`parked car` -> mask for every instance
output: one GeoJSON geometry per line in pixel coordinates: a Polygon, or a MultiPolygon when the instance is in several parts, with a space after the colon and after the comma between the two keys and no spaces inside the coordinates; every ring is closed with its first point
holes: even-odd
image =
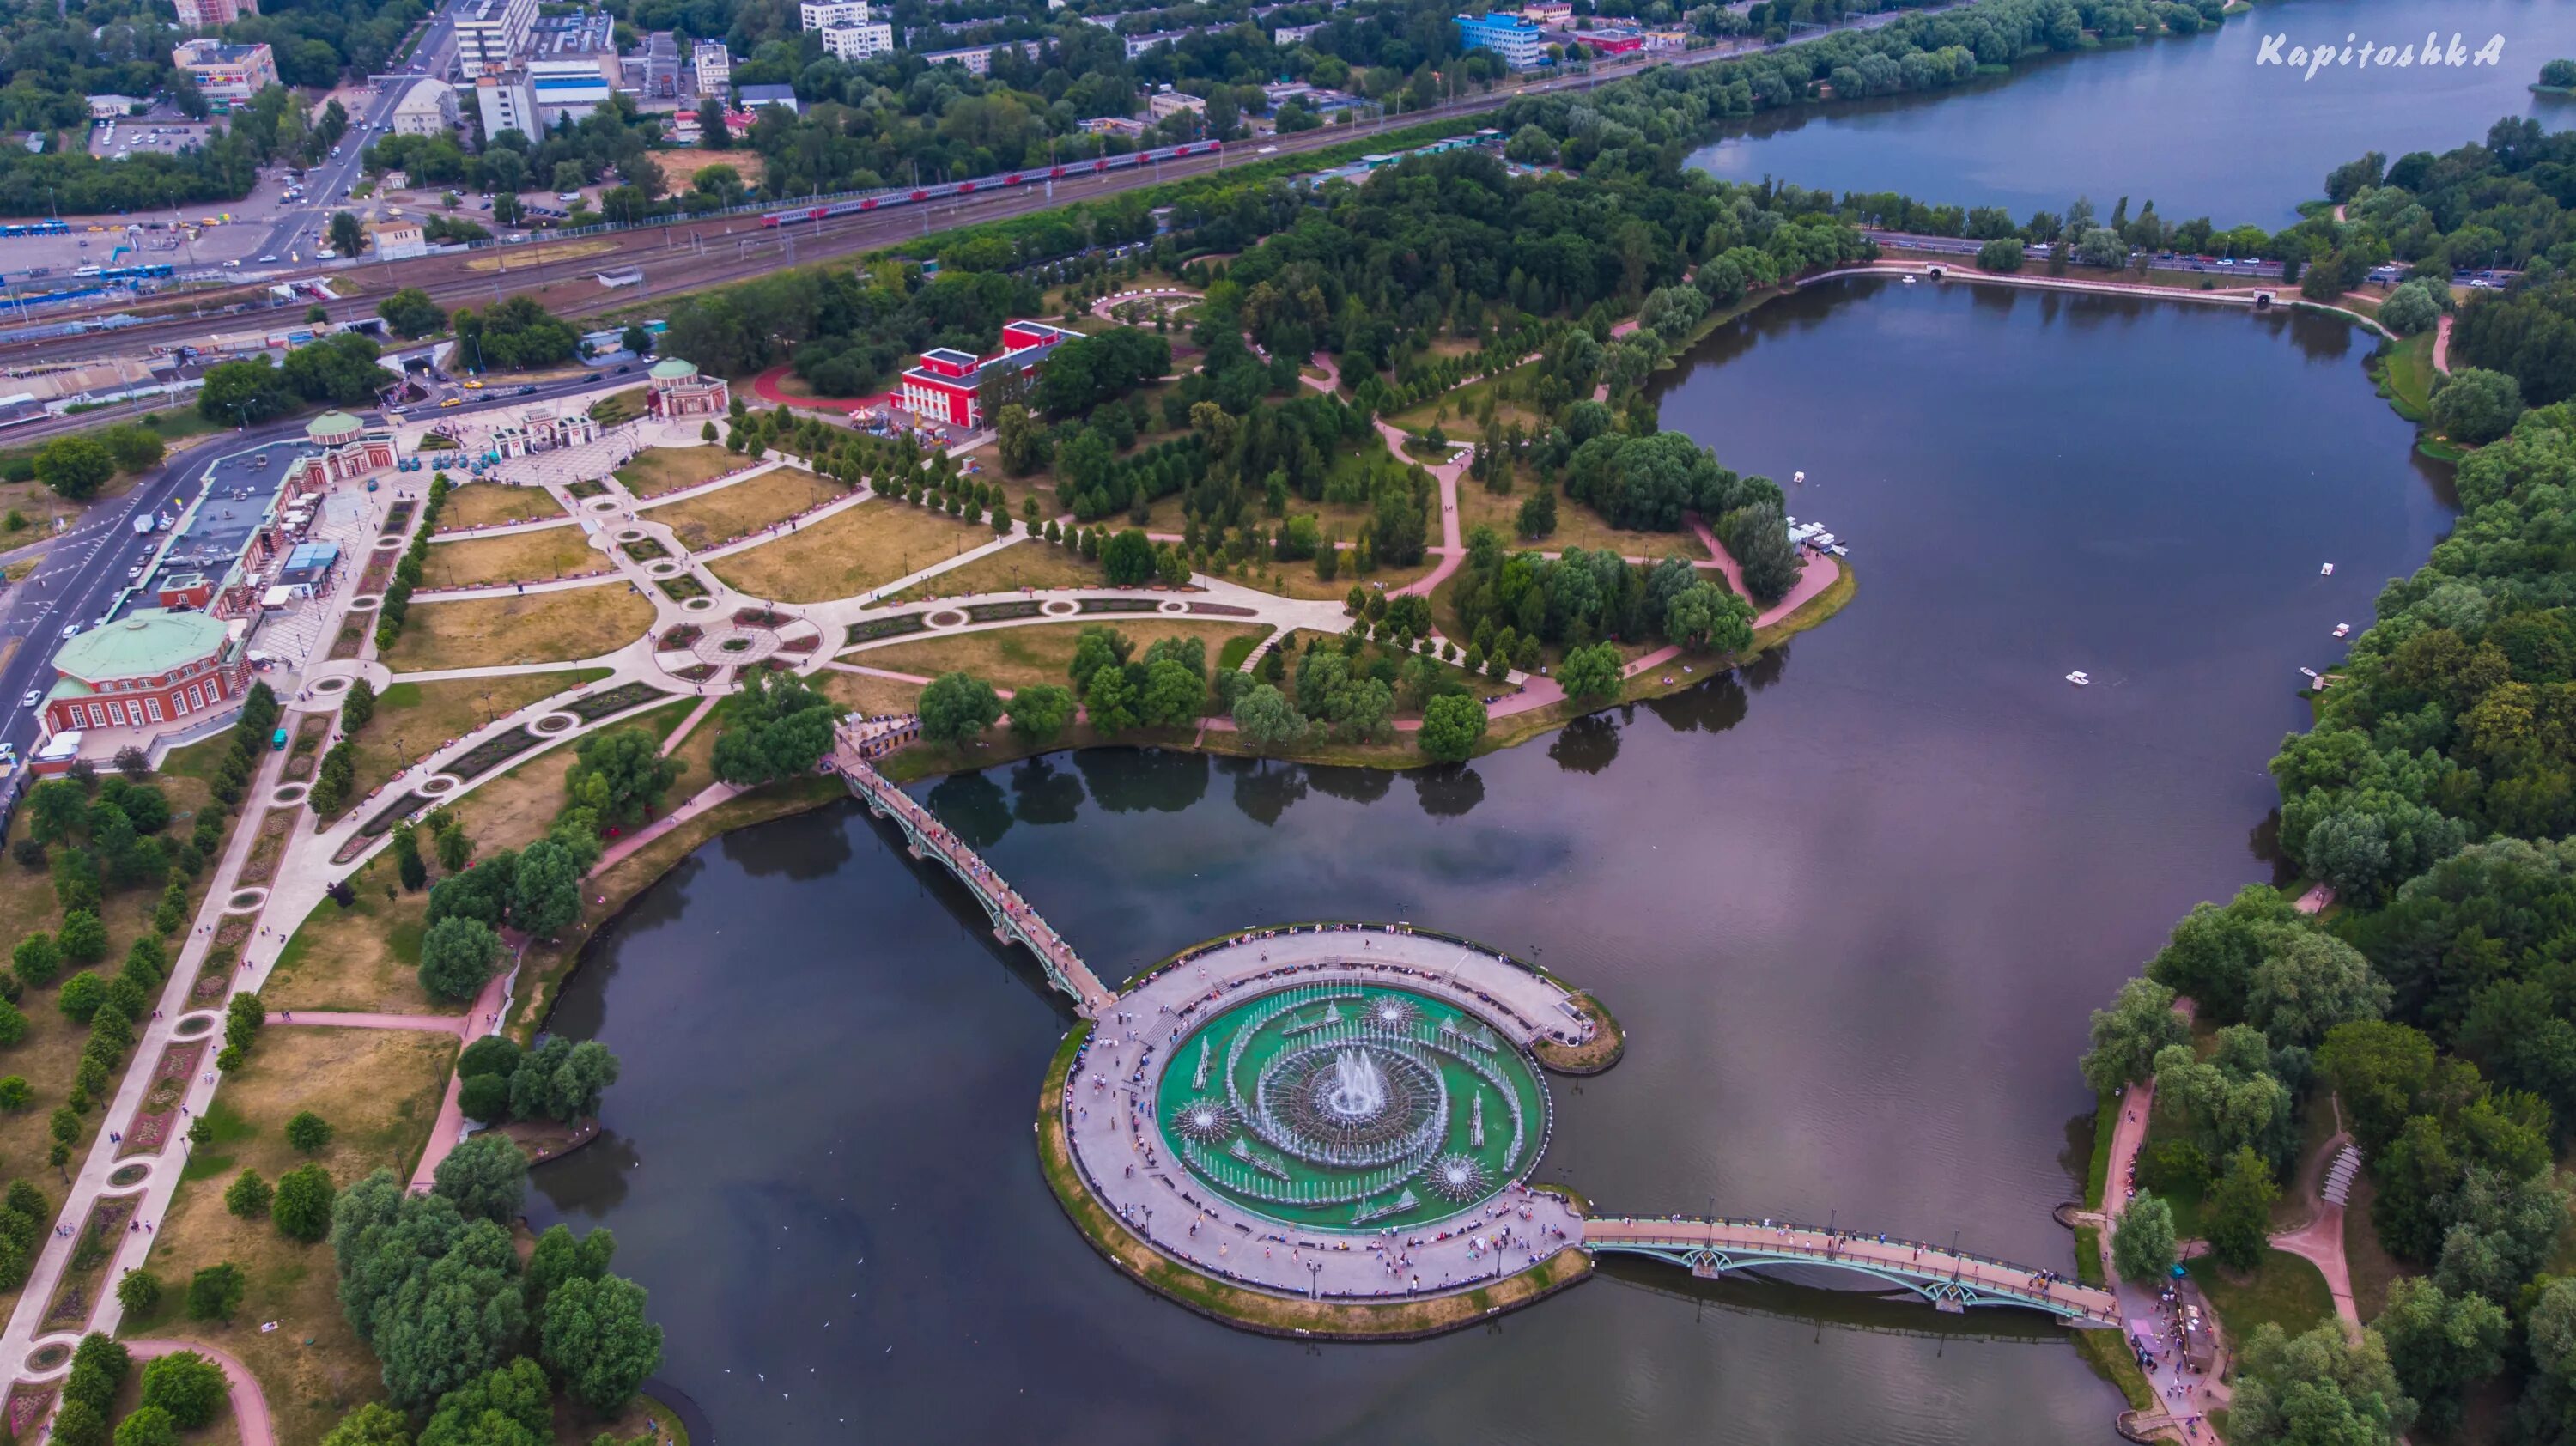
{"type": "Polygon", "coordinates": [[[70,639],[80,631],[82,624],[77,621],[65,624],[60,635],[63,639],[70,639]]]}
{"type": "Polygon", "coordinates": [[[40,705],[43,691],[31,689],[22,696],[21,704],[22,708],[32,709],[40,705]]]}

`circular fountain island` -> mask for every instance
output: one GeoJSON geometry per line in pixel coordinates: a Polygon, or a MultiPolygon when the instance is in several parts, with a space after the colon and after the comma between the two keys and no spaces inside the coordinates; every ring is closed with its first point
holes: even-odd
{"type": "Polygon", "coordinates": [[[1545,1152],[1552,1116],[1540,1058],[1569,1059],[1598,1044],[1604,1016],[1542,971],[1472,943],[1393,926],[1324,925],[1256,931],[1188,950],[1137,981],[1069,1039],[1048,1082],[1040,1148],[1059,1199],[1097,1248],[1142,1282],[1205,1314],[1253,1329],[1312,1337],[1401,1338],[1457,1328],[1574,1283],[1588,1271],[1579,1215],[1565,1196],[1526,1185],[1545,1152]]]}

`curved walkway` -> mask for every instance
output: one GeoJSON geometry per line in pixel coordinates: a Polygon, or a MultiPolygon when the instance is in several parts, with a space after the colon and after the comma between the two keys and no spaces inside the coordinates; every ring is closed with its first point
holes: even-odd
{"type": "Polygon", "coordinates": [[[184,1352],[194,1352],[218,1366],[224,1374],[241,1446],[275,1446],[276,1435],[263,1393],[254,1375],[236,1358],[224,1351],[201,1342],[164,1340],[131,1340],[124,1342],[129,1355],[138,1360],[149,1360],[184,1352]]]}

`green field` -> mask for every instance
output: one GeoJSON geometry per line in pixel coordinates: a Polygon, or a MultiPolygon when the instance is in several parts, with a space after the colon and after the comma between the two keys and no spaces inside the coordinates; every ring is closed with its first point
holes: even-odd
{"type": "Polygon", "coordinates": [[[1235,1004],[1177,1043],[1156,1088],[1164,1147],[1206,1186],[1245,1210],[1303,1229],[1372,1231],[1415,1226],[1466,1211],[1530,1170],[1546,1137],[1548,1099],[1532,1065],[1511,1042],[1457,1007],[1408,990],[1341,984],[1300,985],[1235,1004]]]}

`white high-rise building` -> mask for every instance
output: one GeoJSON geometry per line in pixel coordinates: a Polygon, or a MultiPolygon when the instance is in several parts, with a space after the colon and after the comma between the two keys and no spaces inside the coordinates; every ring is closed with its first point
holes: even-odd
{"type": "Polygon", "coordinates": [[[863,26],[869,23],[871,11],[867,0],[803,0],[800,4],[800,29],[814,31],[840,27],[863,26]]]}
{"type": "Polygon", "coordinates": [[[472,0],[459,14],[455,27],[458,49],[459,75],[468,78],[507,71],[525,53],[537,10],[537,0],[472,0]]]}
{"type": "Polygon", "coordinates": [[[892,29],[889,23],[876,23],[826,27],[819,32],[822,45],[826,52],[846,62],[857,62],[894,49],[892,29]]]}
{"type": "Polygon", "coordinates": [[[474,92],[487,140],[505,130],[515,130],[532,141],[542,138],[544,132],[532,86],[524,72],[481,75],[474,81],[474,92]]]}
{"type": "Polygon", "coordinates": [[[697,94],[702,98],[721,98],[728,94],[730,87],[730,51],[723,41],[703,40],[695,43],[693,58],[697,94]]]}

